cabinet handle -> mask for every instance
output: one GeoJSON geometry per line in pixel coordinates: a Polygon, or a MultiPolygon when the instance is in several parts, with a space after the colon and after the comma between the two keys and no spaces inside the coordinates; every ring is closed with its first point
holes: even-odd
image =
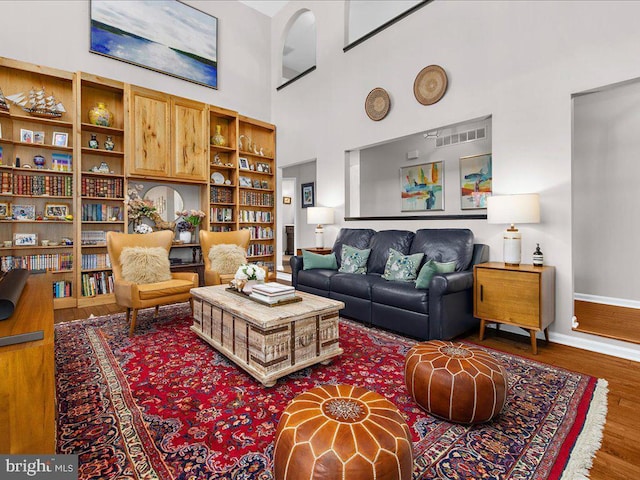
{"type": "Polygon", "coordinates": [[[483,285],[480,285],[480,300],[482,303],[483,299],[483,285]]]}

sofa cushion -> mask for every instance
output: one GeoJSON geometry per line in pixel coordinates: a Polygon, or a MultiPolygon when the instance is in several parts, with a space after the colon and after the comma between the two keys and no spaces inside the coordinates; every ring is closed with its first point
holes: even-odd
{"type": "Polygon", "coordinates": [[[371,289],[372,285],[382,282],[387,283],[379,274],[370,274],[364,275],[348,273],[338,273],[330,278],[330,284],[331,292],[369,300],[371,299],[371,289]]]}
{"type": "Polygon", "coordinates": [[[429,289],[415,289],[413,282],[376,282],[371,289],[371,298],[374,303],[387,305],[419,313],[429,314],[429,310],[428,299],[429,289]]]}
{"type": "Polygon", "coordinates": [[[368,248],[371,237],[377,232],[371,229],[356,229],[342,228],[339,232],[332,249],[336,256],[339,267],[341,264],[342,246],[346,244],[359,249],[363,249],[368,248]]]}
{"type": "Polygon", "coordinates": [[[341,260],[341,264],[338,270],[343,273],[366,274],[367,272],[367,261],[371,251],[370,249],[358,249],[345,244],[342,248],[341,260]]]}
{"type": "Polygon", "coordinates": [[[455,272],[456,266],[457,266],[455,261],[450,261],[452,262],[447,262],[443,263],[439,262],[434,262],[436,269],[438,273],[448,273],[455,272]]]}
{"type": "Polygon", "coordinates": [[[306,270],[317,269],[321,269],[338,270],[338,267],[335,254],[333,253],[326,255],[317,254],[306,250],[302,250],[303,258],[303,269],[306,270]]]}
{"type": "Polygon", "coordinates": [[[425,261],[432,260],[443,263],[444,262],[456,261],[456,271],[463,271],[469,269],[473,254],[473,244],[474,240],[473,233],[468,229],[420,229],[416,233],[411,246],[410,253],[412,254],[421,252],[425,254],[425,261]]]}
{"type": "MultiPolygon", "coordinates": [[[[384,274],[386,264],[389,257],[389,249],[392,248],[404,255],[408,255],[414,236],[413,232],[402,230],[383,230],[374,234],[369,243],[369,247],[371,250],[367,266],[367,272],[384,274]]],[[[416,254],[421,252],[412,252],[416,254]]]]}
{"type": "Polygon", "coordinates": [[[436,273],[438,273],[437,269],[436,264],[433,260],[427,260],[423,265],[417,277],[415,284],[415,289],[425,289],[429,288],[430,281],[436,273]]]}
{"type": "Polygon", "coordinates": [[[304,285],[328,292],[330,289],[330,278],[339,272],[338,271],[325,269],[315,269],[313,270],[302,270],[298,272],[298,284],[304,285]]]}
{"type": "Polygon", "coordinates": [[[386,280],[391,281],[411,282],[415,280],[417,276],[417,271],[424,255],[421,253],[406,256],[394,249],[390,247],[390,254],[382,277],[386,280]]]}

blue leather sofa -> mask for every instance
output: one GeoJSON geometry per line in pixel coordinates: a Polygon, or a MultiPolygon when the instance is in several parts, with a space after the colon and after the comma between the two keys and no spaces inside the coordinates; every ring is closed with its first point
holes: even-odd
{"type": "Polygon", "coordinates": [[[371,249],[367,264],[367,274],[354,274],[325,269],[303,270],[303,256],[291,257],[292,285],[298,290],[342,301],[346,304],[340,315],[362,322],[367,325],[379,327],[421,340],[438,339],[451,339],[478,325],[478,321],[473,316],[473,265],[489,261],[489,246],[475,243],[473,233],[468,229],[421,229],[417,231],[356,229],[342,228],[339,233],[332,249],[340,266],[342,246],[346,244],[359,249],[371,249]],[[415,289],[415,282],[388,281],[382,278],[391,247],[405,255],[423,252],[425,256],[423,262],[432,259],[438,262],[456,261],[455,272],[434,275],[427,289],[415,289]]]}

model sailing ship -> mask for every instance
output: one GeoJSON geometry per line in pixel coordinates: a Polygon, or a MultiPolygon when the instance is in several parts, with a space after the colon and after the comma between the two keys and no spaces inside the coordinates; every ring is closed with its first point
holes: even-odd
{"type": "Polygon", "coordinates": [[[62,116],[66,111],[63,105],[52,95],[46,96],[44,87],[38,90],[32,88],[28,93],[22,92],[5,97],[31,115],[46,118],[57,118],[62,116]]]}
{"type": "Polygon", "coordinates": [[[0,89],[0,110],[8,112],[9,110],[9,106],[7,103],[2,91],[2,89],[0,89]]]}

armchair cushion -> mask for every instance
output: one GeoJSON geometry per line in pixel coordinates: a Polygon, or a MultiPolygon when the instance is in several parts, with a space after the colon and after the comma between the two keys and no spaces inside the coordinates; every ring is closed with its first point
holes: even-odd
{"type": "Polygon", "coordinates": [[[120,260],[122,271],[122,278],[127,281],[138,284],[148,284],[171,280],[170,263],[167,250],[161,247],[124,247],[120,255],[120,260]]]}
{"type": "Polygon", "coordinates": [[[222,275],[234,274],[240,266],[247,263],[246,256],[246,250],[239,245],[233,244],[219,244],[211,246],[208,255],[210,262],[210,270],[215,271],[222,275]]]}

